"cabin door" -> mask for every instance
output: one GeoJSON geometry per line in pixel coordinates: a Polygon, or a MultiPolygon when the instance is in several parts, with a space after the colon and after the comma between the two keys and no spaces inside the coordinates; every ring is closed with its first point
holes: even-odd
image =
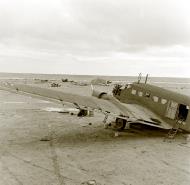
{"type": "Polygon", "coordinates": [[[176,114],[178,109],[178,103],[174,101],[169,101],[168,104],[165,116],[171,119],[175,119],[176,118],[176,114]]]}

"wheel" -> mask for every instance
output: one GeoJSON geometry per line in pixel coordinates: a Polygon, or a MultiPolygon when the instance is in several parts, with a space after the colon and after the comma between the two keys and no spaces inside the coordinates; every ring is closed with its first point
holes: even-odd
{"type": "Polygon", "coordinates": [[[119,130],[123,130],[125,128],[126,124],[126,120],[120,118],[116,118],[115,125],[115,129],[119,130]]]}

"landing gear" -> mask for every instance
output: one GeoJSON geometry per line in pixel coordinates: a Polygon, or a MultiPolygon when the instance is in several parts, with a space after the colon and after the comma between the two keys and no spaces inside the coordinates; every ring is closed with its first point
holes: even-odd
{"type": "Polygon", "coordinates": [[[114,128],[118,130],[123,130],[125,128],[126,124],[126,120],[120,118],[116,118],[116,119],[115,123],[114,128]]]}
{"type": "Polygon", "coordinates": [[[93,110],[80,109],[79,113],[76,115],[79,117],[83,117],[87,116],[90,117],[94,116],[94,114],[93,110]]]}
{"type": "Polygon", "coordinates": [[[80,109],[79,113],[76,115],[79,117],[84,117],[88,115],[88,111],[84,109],[80,109]]]}
{"type": "Polygon", "coordinates": [[[105,117],[103,121],[104,125],[104,128],[108,129],[106,128],[111,127],[116,130],[120,131],[125,129],[127,122],[125,119],[120,118],[116,118],[116,120],[114,122],[108,123],[107,124],[108,114],[105,114],[105,117]]]}

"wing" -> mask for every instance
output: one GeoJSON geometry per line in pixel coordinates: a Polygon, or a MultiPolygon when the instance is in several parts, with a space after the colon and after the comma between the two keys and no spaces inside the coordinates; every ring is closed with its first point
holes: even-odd
{"type": "Polygon", "coordinates": [[[122,115],[123,113],[121,109],[109,101],[101,99],[99,99],[95,97],[90,97],[78,95],[70,93],[63,92],[63,91],[45,88],[42,88],[37,86],[18,84],[7,84],[2,86],[0,86],[1,89],[9,91],[16,93],[20,93],[26,95],[27,95],[38,98],[60,103],[64,104],[67,103],[71,104],[72,106],[79,107],[85,109],[97,110],[102,112],[105,113],[111,113],[115,115],[122,115]]]}
{"type": "Polygon", "coordinates": [[[136,122],[147,125],[164,129],[171,129],[172,127],[171,125],[166,122],[160,117],[149,109],[148,109],[145,107],[138,104],[124,104],[123,102],[123,105],[127,108],[129,116],[129,117],[133,117],[135,121],[136,124],[136,122]]]}

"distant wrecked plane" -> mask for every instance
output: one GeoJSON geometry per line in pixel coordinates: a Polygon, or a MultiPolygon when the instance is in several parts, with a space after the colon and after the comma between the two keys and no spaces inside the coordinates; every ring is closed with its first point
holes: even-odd
{"type": "Polygon", "coordinates": [[[79,109],[80,111],[78,115],[81,116],[81,115],[85,116],[88,111],[97,111],[101,112],[105,115],[104,124],[109,116],[113,116],[115,119],[117,129],[124,129],[127,125],[138,124],[142,124],[169,130],[168,136],[172,139],[180,128],[186,131],[190,132],[190,116],[189,112],[190,102],[190,97],[168,90],[152,85],[145,83],[140,83],[140,80],[131,84],[126,84],[124,88],[120,85],[116,85],[113,90],[113,95],[109,94],[105,92],[100,92],[92,89],[92,97],[83,96],[64,92],[59,90],[48,89],[35,86],[19,84],[7,84],[0,87],[0,89],[6,90],[17,93],[20,93],[42,99],[47,99],[50,101],[55,101],[62,104],[69,103],[79,109]]]}

